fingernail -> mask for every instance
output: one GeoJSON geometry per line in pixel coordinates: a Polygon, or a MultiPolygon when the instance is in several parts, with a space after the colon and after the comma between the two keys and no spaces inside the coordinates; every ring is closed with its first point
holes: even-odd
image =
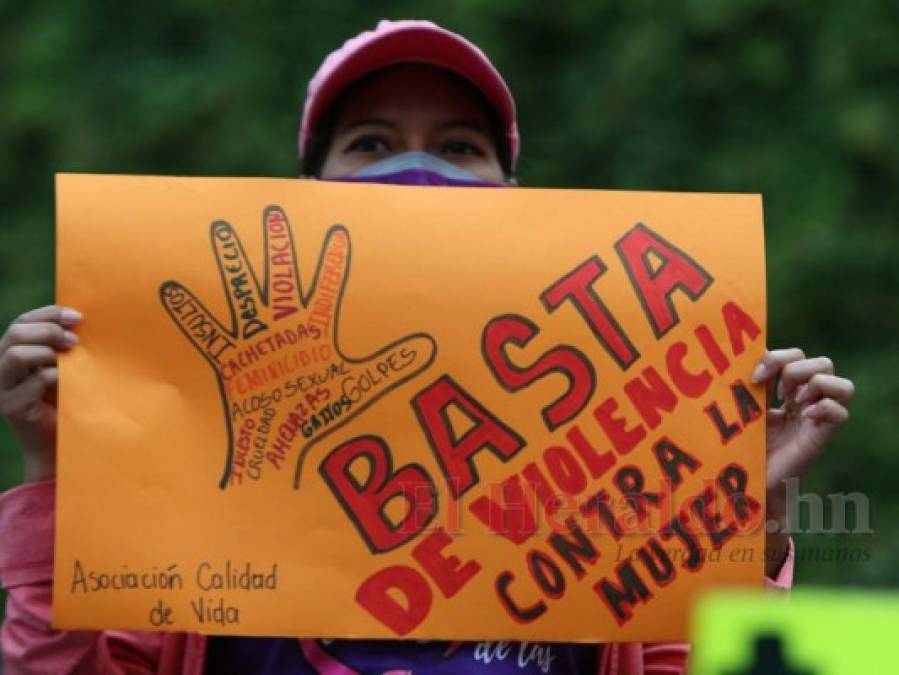
{"type": "Polygon", "coordinates": [[[64,342],[66,346],[71,347],[78,344],[79,340],[78,336],[74,332],[68,331],[64,331],[64,342]]]}
{"type": "Polygon", "coordinates": [[[760,363],[753,372],[752,377],[752,381],[755,383],[759,383],[765,375],[767,370],[764,363],[760,363]]]}
{"type": "Polygon", "coordinates": [[[798,389],[795,398],[795,403],[801,403],[807,399],[808,395],[808,385],[804,385],[798,389]]]}
{"type": "Polygon", "coordinates": [[[803,417],[809,418],[813,418],[817,409],[816,405],[812,405],[802,410],[801,415],[803,417]]]}
{"type": "Polygon", "coordinates": [[[73,325],[79,322],[82,318],[82,314],[77,310],[70,308],[63,308],[60,313],[61,321],[64,324],[69,325],[73,325]]]}

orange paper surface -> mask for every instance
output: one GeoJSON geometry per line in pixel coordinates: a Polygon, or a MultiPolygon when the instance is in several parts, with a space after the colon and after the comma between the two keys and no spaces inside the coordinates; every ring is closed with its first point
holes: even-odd
{"type": "Polygon", "coordinates": [[[150,629],[256,635],[601,641],[685,639],[689,601],[702,586],[763,583],[765,391],[749,381],[766,343],[762,209],[760,196],[564,190],[394,187],[295,180],[62,175],[58,177],[58,302],[83,311],[79,346],[61,358],[54,622],[58,627],[150,629]]]}

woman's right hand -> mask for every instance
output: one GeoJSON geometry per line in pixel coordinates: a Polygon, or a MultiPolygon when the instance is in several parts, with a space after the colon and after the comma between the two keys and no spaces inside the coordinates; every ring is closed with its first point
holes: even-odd
{"type": "Polygon", "coordinates": [[[0,340],[0,413],[8,419],[23,448],[25,482],[54,479],[56,471],[56,427],[57,423],[56,396],[58,375],[57,352],[72,349],[79,340],[72,330],[81,319],[81,314],[73,309],[53,305],[39,308],[23,314],[10,324],[0,340]]]}

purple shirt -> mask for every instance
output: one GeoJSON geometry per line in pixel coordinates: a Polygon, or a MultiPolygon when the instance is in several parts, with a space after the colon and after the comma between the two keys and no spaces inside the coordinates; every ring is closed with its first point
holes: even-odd
{"type": "Polygon", "coordinates": [[[600,646],[584,644],[513,642],[438,642],[351,640],[301,640],[289,638],[211,637],[209,643],[205,672],[209,675],[416,675],[446,674],[533,675],[573,675],[596,672],[600,646]]]}

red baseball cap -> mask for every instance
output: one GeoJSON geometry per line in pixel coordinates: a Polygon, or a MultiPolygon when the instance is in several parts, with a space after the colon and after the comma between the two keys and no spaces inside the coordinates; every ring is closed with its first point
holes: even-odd
{"type": "Polygon", "coordinates": [[[517,125],[515,104],[510,90],[503,78],[481,49],[465,38],[426,20],[381,20],[373,30],[364,32],[348,40],[339,48],[327,56],[309,83],[299,133],[299,150],[301,158],[307,149],[310,137],[323,115],[344,89],[360,78],[381,68],[401,63],[425,63],[445,68],[466,79],[481,92],[497,113],[507,141],[512,168],[518,159],[520,142],[517,125]]]}

